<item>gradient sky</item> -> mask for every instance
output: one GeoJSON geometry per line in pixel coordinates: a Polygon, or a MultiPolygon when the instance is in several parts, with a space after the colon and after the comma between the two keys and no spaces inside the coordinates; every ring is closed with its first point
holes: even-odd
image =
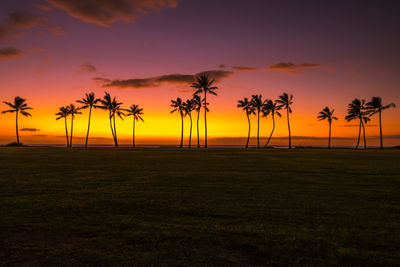
{"type": "MultiPolygon", "coordinates": [[[[348,103],[355,98],[369,99],[373,96],[381,96],[386,103],[393,102],[400,106],[400,29],[399,4],[395,1],[367,1],[229,0],[42,0],[31,0],[0,1],[0,100],[11,101],[16,94],[26,99],[33,109],[31,118],[20,118],[20,129],[27,128],[32,131],[21,131],[23,143],[64,143],[63,121],[54,121],[59,106],[70,104],[92,90],[100,98],[106,90],[123,102],[126,108],[132,104],[139,104],[145,109],[144,122],[137,126],[138,143],[177,143],[180,132],[180,122],[178,114],[170,114],[170,100],[177,97],[188,98],[192,93],[187,77],[205,71],[214,71],[218,76],[218,97],[209,98],[211,111],[208,116],[210,138],[242,137],[247,135],[247,122],[244,112],[236,108],[237,100],[257,93],[274,100],[284,91],[294,95],[292,129],[294,136],[324,137],[327,133],[327,122],[319,122],[316,118],[318,112],[327,106],[335,109],[340,121],[334,123],[333,135],[337,137],[355,137],[358,129],[344,120],[348,103]]],[[[94,110],[91,143],[112,143],[106,112],[94,110]]],[[[392,144],[400,143],[400,110],[396,108],[384,112],[384,134],[392,138],[392,144]]],[[[14,141],[15,123],[13,114],[0,114],[0,143],[14,141]]],[[[75,133],[79,139],[74,143],[82,143],[86,130],[87,114],[85,110],[76,120],[75,133]]],[[[117,127],[122,143],[128,143],[131,133],[131,117],[119,122],[117,127]]],[[[278,121],[276,135],[281,138],[287,135],[286,121],[283,117],[278,121]]],[[[367,129],[367,136],[379,135],[375,116],[367,129]]],[[[261,121],[261,133],[265,136],[270,131],[271,123],[270,117],[261,121]]],[[[0,104],[0,110],[6,110],[6,105],[0,104]]],[[[253,117],[253,131],[256,122],[253,117]]]]}

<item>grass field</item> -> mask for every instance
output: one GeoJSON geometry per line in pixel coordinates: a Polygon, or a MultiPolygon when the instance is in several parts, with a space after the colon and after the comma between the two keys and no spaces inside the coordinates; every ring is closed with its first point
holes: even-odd
{"type": "Polygon", "coordinates": [[[344,150],[275,150],[265,151],[233,149],[190,150],[168,149],[120,149],[100,148],[96,149],[32,148],[0,148],[0,263],[8,265],[191,265],[400,265],[400,150],[370,150],[364,151],[344,150]]]}

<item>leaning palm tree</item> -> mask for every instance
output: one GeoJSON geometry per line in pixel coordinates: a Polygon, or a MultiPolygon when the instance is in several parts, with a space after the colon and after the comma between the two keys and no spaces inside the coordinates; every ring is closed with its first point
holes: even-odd
{"type": "Polygon", "coordinates": [[[58,120],[62,118],[64,118],[65,130],[66,133],[67,147],[69,147],[69,139],[67,123],[67,118],[69,114],[69,106],[64,107],[64,106],[59,108],[59,112],[54,115],[59,116],[55,119],[58,120]]]}
{"type": "Polygon", "coordinates": [[[273,116],[272,117],[273,126],[269,137],[264,147],[267,148],[275,129],[275,114],[281,117],[281,113],[278,111],[282,108],[281,107],[280,108],[275,100],[275,102],[271,100],[267,100],[264,104],[262,109],[263,115],[264,117],[269,115],[273,116]]]}
{"type": "Polygon", "coordinates": [[[191,144],[192,128],[192,118],[191,113],[195,108],[195,104],[193,100],[192,99],[188,99],[187,101],[183,103],[183,104],[185,111],[186,114],[189,115],[190,121],[190,127],[189,138],[189,142],[188,147],[191,148],[191,144]]]}
{"type": "Polygon", "coordinates": [[[383,149],[383,143],[382,124],[382,111],[392,107],[396,107],[394,103],[386,104],[388,105],[383,105],[381,97],[372,97],[371,101],[367,103],[366,104],[366,110],[367,110],[370,117],[378,113],[379,117],[380,137],[380,148],[383,149]]]}
{"type": "Polygon", "coordinates": [[[118,141],[117,137],[116,128],[115,117],[116,115],[123,119],[124,114],[121,107],[122,103],[117,101],[115,97],[111,97],[111,95],[107,92],[105,92],[104,98],[99,100],[102,105],[96,107],[98,107],[109,112],[109,122],[112,135],[114,141],[115,147],[118,147],[118,141]]]}
{"type": "Polygon", "coordinates": [[[291,148],[291,132],[290,125],[289,114],[292,113],[291,105],[293,102],[293,95],[290,95],[290,97],[287,93],[283,93],[279,98],[279,99],[275,101],[278,103],[278,107],[281,108],[286,109],[287,117],[288,131],[289,144],[288,146],[290,150],[291,148]]]}
{"type": "Polygon", "coordinates": [[[143,118],[140,116],[143,115],[143,108],[139,108],[139,105],[132,105],[129,109],[125,110],[127,111],[126,115],[129,116],[133,116],[133,123],[132,140],[132,147],[135,148],[135,122],[140,120],[143,122],[144,122],[143,118]]]}
{"type": "Polygon", "coordinates": [[[178,97],[176,100],[171,100],[171,107],[173,107],[173,109],[170,113],[178,112],[180,114],[181,118],[181,137],[180,146],[178,147],[182,148],[183,146],[183,137],[184,121],[183,119],[186,114],[185,108],[181,98],[178,97]]]}
{"type": "Polygon", "coordinates": [[[18,114],[21,113],[22,115],[27,117],[32,115],[28,112],[25,110],[31,110],[32,108],[27,106],[26,99],[24,99],[18,96],[16,96],[13,103],[4,101],[2,102],[4,103],[13,109],[2,111],[2,113],[16,113],[16,129],[17,145],[20,145],[19,137],[18,120],[18,114]]]}
{"type": "Polygon", "coordinates": [[[368,114],[369,113],[365,111],[365,100],[355,99],[348,106],[348,114],[345,118],[345,120],[349,122],[353,120],[359,120],[359,130],[356,148],[357,150],[360,142],[361,134],[362,129],[364,133],[364,146],[366,149],[365,131],[364,122],[365,124],[368,120],[367,116],[368,114]]]}
{"type": "Polygon", "coordinates": [[[252,95],[252,98],[250,104],[257,112],[257,148],[259,148],[260,147],[259,142],[259,135],[260,117],[260,113],[263,106],[265,102],[265,101],[262,100],[262,96],[261,94],[259,95],[252,95]]]}
{"type": "Polygon", "coordinates": [[[81,114],[80,109],[79,107],[75,107],[75,105],[71,104],[68,107],[68,115],[71,115],[71,128],[70,137],[69,146],[72,147],[73,131],[73,124],[75,116],[75,115],[80,114],[81,114]]]}
{"type": "Polygon", "coordinates": [[[82,100],[77,100],[78,104],[79,103],[84,105],[79,108],[81,109],[85,109],[89,108],[89,112],[88,125],[86,139],[85,143],[85,147],[89,146],[88,145],[89,129],[90,131],[91,116],[92,108],[97,108],[96,104],[101,100],[97,98],[95,98],[95,95],[92,91],[91,93],[87,93],[85,94],[85,98],[80,99],[82,100]]]}
{"type": "Polygon", "coordinates": [[[255,114],[255,109],[252,105],[251,100],[250,102],[246,96],[244,99],[238,101],[237,107],[240,108],[246,112],[246,114],[248,122],[248,135],[246,143],[245,148],[248,148],[250,136],[251,130],[251,125],[250,118],[249,116],[253,114],[254,116],[255,114]]]}
{"type": "Polygon", "coordinates": [[[196,95],[203,93],[204,95],[203,103],[204,111],[205,131],[205,148],[207,148],[207,119],[206,115],[208,110],[207,107],[208,103],[207,102],[207,94],[215,95],[216,96],[215,90],[219,89],[217,88],[219,87],[213,86],[215,80],[210,80],[209,76],[206,74],[202,74],[204,75],[201,75],[196,78],[196,82],[192,83],[191,87],[198,89],[193,93],[196,95]]]}
{"type": "Polygon", "coordinates": [[[334,111],[334,109],[330,110],[329,107],[325,107],[322,111],[319,112],[318,119],[321,120],[328,120],[329,126],[329,132],[328,145],[328,149],[332,148],[331,147],[331,128],[332,120],[338,120],[338,118],[334,116],[333,117],[334,111]]]}
{"type": "Polygon", "coordinates": [[[193,95],[192,102],[193,100],[194,109],[197,113],[197,118],[196,122],[197,128],[197,147],[200,148],[199,133],[199,123],[200,113],[202,105],[201,97],[197,95],[193,95]]]}
{"type": "Polygon", "coordinates": [[[116,124],[116,119],[117,115],[122,121],[123,119],[123,117],[127,115],[124,113],[124,109],[120,106],[124,103],[120,102],[118,102],[114,96],[111,107],[111,112],[113,121],[113,125],[115,140],[115,144],[117,148],[118,146],[118,142],[116,124]]]}

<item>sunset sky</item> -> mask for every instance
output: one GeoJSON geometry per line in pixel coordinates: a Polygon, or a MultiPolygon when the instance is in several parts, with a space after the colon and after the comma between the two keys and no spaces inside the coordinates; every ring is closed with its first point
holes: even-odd
{"type": "MultiPolygon", "coordinates": [[[[355,122],[345,123],[347,105],[355,98],[369,99],[373,96],[382,96],[384,103],[394,102],[398,107],[383,112],[384,133],[388,138],[387,145],[400,144],[400,29],[399,3],[395,1],[365,1],[231,0],[16,0],[0,2],[0,101],[11,101],[17,95],[27,99],[27,103],[33,108],[32,118],[20,118],[21,142],[29,144],[49,144],[64,143],[64,123],[56,120],[55,114],[60,106],[73,103],[92,90],[99,98],[107,91],[124,103],[124,108],[136,103],[144,108],[144,122],[137,125],[137,143],[142,144],[179,144],[180,126],[179,114],[170,114],[170,100],[179,97],[186,99],[192,95],[191,79],[200,72],[209,71],[217,78],[218,96],[209,97],[211,110],[208,114],[209,139],[222,138],[221,144],[236,141],[222,137],[246,137],[247,123],[245,113],[236,107],[237,100],[258,93],[265,98],[276,99],[283,91],[294,95],[293,113],[291,118],[293,135],[312,139],[327,136],[327,122],[316,120],[317,113],[326,106],[334,108],[339,120],[333,124],[333,137],[355,138],[358,132],[355,122]]],[[[90,144],[112,144],[106,111],[96,109],[93,113],[90,144]]],[[[0,114],[0,144],[15,141],[15,114],[0,114]]],[[[83,143],[87,125],[87,110],[76,118],[74,143],[83,143]]],[[[117,129],[122,143],[130,143],[133,119],[129,117],[122,121],[118,120],[117,129]]],[[[278,119],[276,137],[287,137],[286,117],[278,119]]],[[[373,117],[367,130],[367,136],[379,136],[377,117],[373,117]]],[[[271,128],[271,117],[261,119],[261,135],[266,136],[271,128]]],[[[256,134],[256,118],[252,117],[252,137],[256,134]]],[[[0,112],[8,108],[1,102],[0,112]]],[[[203,121],[201,121],[201,132],[203,137],[203,121]]],[[[323,145],[325,140],[315,139],[323,145]]],[[[353,144],[355,139],[349,139],[349,144],[353,144]]],[[[375,138],[370,145],[377,145],[375,138]]],[[[276,139],[275,143],[286,143],[276,139]]]]}

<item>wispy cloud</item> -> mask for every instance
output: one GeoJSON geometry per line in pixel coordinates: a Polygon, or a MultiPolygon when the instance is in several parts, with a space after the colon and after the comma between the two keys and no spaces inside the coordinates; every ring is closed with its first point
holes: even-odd
{"type": "Polygon", "coordinates": [[[40,129],[34,128],[23,128],[21,129],[20,130],[20,131],[35,132],[40,131],[40,129]]]}
{"type": "Polygon", "coordinates": [[[21,50],[17,48],[13,47],[7,47],[5,48],[0,48],[0,61],[1,61],[5,59],[16,58],[25,56],[25,53],[21,50]]]}
{"type": "Polygon", "coordinates": [[[253,72],[258,71],[258,69],[253,67],[241,66],[232,66],[232,69],[236,71],[249,72],[253,72]]]}
{"type": "Polygon", "coordinates": [[[56,25],[58,26],[52,26],[47,28],[48,31],[54,36],[64,36],[68,34],[68,33],[65,27],[61,25],[56,25]]]}
{"type": "Polygon", "coordinates": [[[281,62],[270,66],[265,69],[267,71],[278,71],[285,72],[287,73],[296,75],[297,74],[301,74],[303,70],[308,69],[312,69],[319,68],[323,65],[319,64],[305,63],[300,64],[296,64],[289,62],[281,62]]]}
{"type": "Polygon", "coordinates": [[[97,72],[97,68],[93,65],[89,63],[83,63],[85,64],[81,64],[79,68],[79,72],[82,73],[93,73],[97,72]]]}

